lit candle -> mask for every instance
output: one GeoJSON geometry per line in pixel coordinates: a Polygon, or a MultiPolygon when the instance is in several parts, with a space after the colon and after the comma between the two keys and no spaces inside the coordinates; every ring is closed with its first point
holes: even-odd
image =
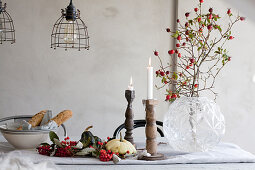
{"type": "Polygon", "coordinates": [[[133,82],[132,77],[131,75],[130,79],[130,83],[128,87],[128,90],[132,90],[130,91],[134,90],[133,82]]]}
{"type": "Polygon", "coordinates": [[[151,65],[151,58],[149,58],[149,64],[147,68],[147,99],[153,99],[153,67],[151,65]]]}

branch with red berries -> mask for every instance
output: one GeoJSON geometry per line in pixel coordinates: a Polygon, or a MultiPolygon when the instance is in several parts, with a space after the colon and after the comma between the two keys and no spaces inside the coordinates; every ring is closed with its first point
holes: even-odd
{"type": "Polygon", "coordinates": [[[157,77],[161,78],[162,86],[155,86],[159,89],[166,87],[166,101],[173,101],[180,96],[197,97],[204,91],[210,91],[216,98],[217,94],[214,91],[215,80],[219,73],[226,64],[231,61],[231,59],[225,46],[226,42],[235,39],[231,31],[234,25],[239,21],[244,21],[245,17],[235,16],[232,14],[231,9],[228,9],[226,13],[229,19],[226,23],[226,25],[219,25],[221,17],[214,12],[213,8],[209,8],[208,13],[202,13],[202,8],[203,0],[199,0],[199,4],[194,10],[194,15],[193,19],[190,12],[185,13],[186,20],[183,25],[178,18],[177,21],[178,26],[177,30],[173,31],[169,28],[166,29],[166,32],[171,34],[171,37],[177,40],[176,49],[170,49],[168,53],[172,62],[165,64],[163,63],[158,51],[154,51],[154,55],[158,57],[160,64],[160,68],[156,72],[157,77]],[[177,70],[173,72],[169,71],[171,67],[174,67],[173,63],[177,65],[177,70]],[[174,85],[176,90],[171,92],[169,89],[169,85],[174,85]],[[177,63],[175,63],[174,57],[177,57],[177,63]],[[226,26],[226,28],[223,31],[223,26],[226,26]]]}

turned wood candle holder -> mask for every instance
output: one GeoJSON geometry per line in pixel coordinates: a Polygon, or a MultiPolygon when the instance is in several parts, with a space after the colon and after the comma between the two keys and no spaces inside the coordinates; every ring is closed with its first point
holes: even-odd
{"type": "Polygon", "coordinates": [[[125,134],[124,139],[128,141],[134,145],[134,140],[132,135],[133,133],[134,125],[133,116],[134,118],[132,107],[132,103],[135,97],[135,91],[133,90],[126,90],[125,92],[125,96],[127,100],[128,103],[127,108],[125,114],[126,119],[125,120],[125,124],[124,122],[126,131],[125,134]]]}
{"type": "Polygon", "coordinates": [[[151,156],[145,156],[143,159],[151,161],[156,160],[160,160],[164,159],[164,155],[159,153],[157,153],[157,139],[156,141],[157,135],[157,128],[155,115],[155,111],[154,107],[158,104],[158,100],[150,99],[146,100],[143,100],[143,104],[145,105],[146,117],[146,124],[145,128],[146,140],[146,148],[147,152],[151,154],[151,156]]]}

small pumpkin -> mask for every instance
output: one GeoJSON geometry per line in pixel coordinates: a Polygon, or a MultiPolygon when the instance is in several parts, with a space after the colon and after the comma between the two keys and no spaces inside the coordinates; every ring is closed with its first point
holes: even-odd
{"type": "Polygon", "coordinates": [[[90,126],[88,127],[87,127],[83,133],[82,133],[80,141],[83,145],[83,148],[86,148],[90,146],[96,147],[97,143],[98,142],[102,142],[102,140],[98,137],[93,135],[89,130],[90,129],[94,126],[90,126]]]}
{"type": "Polygon", "coordinates": [[[118,152],[118,153],[123,155],[127,153],[132,154],[136,153],[136,150],[134,146],[128,141],[124,139],[122,139],[122,136],[120,132],[120,139],[113,139],[109,141],[106,145],[106,149],[116,153],[118,152]]]}

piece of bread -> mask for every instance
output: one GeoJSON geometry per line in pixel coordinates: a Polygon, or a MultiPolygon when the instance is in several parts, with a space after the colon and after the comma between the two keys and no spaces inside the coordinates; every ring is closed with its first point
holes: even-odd
{"type": "Polygon", "coordinates": [[[34,127],[39,126],[43,118],[47,111],[48,110],[43,110],[33,116],[33,117],[27,122],[33,126],[31,127],[34,127]]]}
{"type": "Polygon", "coordinates": [[[65,122],[67,120],[72,117],[72,111],[70,110],[65,110],[61,112],[58,114],[58,115],[51,119],[51,120],[55,121],[58,125],[59,126],[65,122]]]}

